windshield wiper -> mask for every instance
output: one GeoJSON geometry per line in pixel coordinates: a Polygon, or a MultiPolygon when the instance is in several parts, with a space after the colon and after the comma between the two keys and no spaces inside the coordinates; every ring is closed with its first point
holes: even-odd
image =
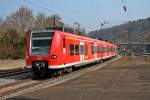
{"type": "Polygon", "coordinates": [[[42,47],[34,47],[31,49],[38,50],[45,49],[42,47]]]}
{"type": "Polygon", "coordinates": [[[46,48],[46,49],[50,47],[31,47],[33,48],[31,49],[38,50],[45,49],[46,48]]]}

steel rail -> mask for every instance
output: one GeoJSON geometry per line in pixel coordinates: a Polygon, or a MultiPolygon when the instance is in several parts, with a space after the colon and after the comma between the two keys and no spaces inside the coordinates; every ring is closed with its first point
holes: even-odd
{"type": "Polygon", "coordinates": [[[17,70],[11,70],[13,71],[9,70],[11,71],[5,71],[0,73],[0,78],[14,75],[18,75],[19,74],[31,72],[31,70],[29,69],[17,69],[19,70],[15,69],[17,70]]]}

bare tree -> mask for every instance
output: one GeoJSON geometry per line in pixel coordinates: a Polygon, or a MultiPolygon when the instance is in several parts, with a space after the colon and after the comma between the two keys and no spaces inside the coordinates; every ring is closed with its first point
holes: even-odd
{"type": "Polygon", "coordinates": [[[34,28],[37,30],[42,30],[46,28],[47,26],[47,18],[45,14],[40,12],[36,15],[35,20],[35,21],[34,25],[35,23],[34,28]]]}
{"type": "Polygon", "coordinates": [[[29,9],[25,7],[20,7],[19,10],[17,10],[14,14],[13,12],[10,16],[6,17],[6,22],[8,27],[9,25],[9,29],[11,26],[11,28],[15,28],[18,32],[23,33],[22,35],[24,36],[24,33],[30,29],[32,25],[33,18],[32,11],[29,9]]]}
{"type": "Polygon", "coordinates": [[[4,18],[0,17],[0,27],[3,23],[3,19],[4,18]]]}
{"type": "Polygon", "coordinates": [[[0,18],[0,40],[5,33],[7,29],[6,26],[4,19],[1,17],[0,18]]]}
{"type": "Polygon", "coordinates": [[[1,36],[1,32],[3,29],[2,28],[3,20],[1,16],[0,18],[0,38],[1,36]]]}

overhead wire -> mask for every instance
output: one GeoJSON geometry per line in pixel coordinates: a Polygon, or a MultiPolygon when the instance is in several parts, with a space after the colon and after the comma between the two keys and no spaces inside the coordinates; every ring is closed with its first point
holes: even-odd
{"type": "Polygon", "coordinates": [[[111,26],[115,26],[113,24],[108,21],[107,21],[103,18],[101,10],[98,5],[98,2],[95,0],[93,0],[93,2],[90,0],[88,1],[91,2],[90,5],[93,6],[94,10],[95,8],[96,14],[95,15],[97,16],[98,20],[98,25],[100,25],[102,27],[108,27],[109,24],[110,28],[111,26]],[[108,25],[106,25],[107,23],[108,25]]]}
{"type": "MultiPolygon", "coordinates": [[[[52,14],[59,14],[57,12],[49,9],[38,4],[32,2],[28,0],[23,0],[24,3],[34,6],[43,10],[52,14]]],[[[78,22],[78,21],[67,16],[61,15],[62,16],[67,19],[73,22],[73,23],[78,22]]],[[[12,0],[13,3],[18,4],[17,2],[12,0]]],[[[81,25],[85,25],[87,24],[83,24],[81,25]]],[[[82,13],[82,15],[83,15],[83,14],[82,13]]],[[[85,16],[85,15],[84,14],[84,16],[85,16]]],[[[87,19],[87,16],[86,17],[87,19]]],[[[66,23],[66,25],[67,25],[67,24],[66,23]]]]}
{"type": "MultiPolygon", "coordinates": [[[[23,1],[29,4],[44,10],[53,14],[59,14],[55,11],[54,11],[42,6],[32,2],[28,0],[25,0],[23,1]]],[[[63,15],[60,15],[63,17],[71,21],[78,22],[78,21],[67,16],[63,15]]]]}
{"type": "MultiPolygon", "coordinates": [[[[77,14],[78,13],[78,14],[83,15],[84,18],[89,18],[91,16],[87,15],[87,13],[85,11],[83,11],[83,9],[80,9],[78,8],[78,10],[77,9],[68,9],[74,12],[78,12],[73,14],[77,14]]],[[[68,7],[68,8],[72,8],[70,7],[70,4],[68,5],[68,3],[66,3],[68,7]]],[[[61,6],[62,6],[62,3],[61,3],[61,6]]],[[[66,8],[66,6],[63,7],[66,8]]],[[[62,2],[62,1],[61,1],[62,2]]],[[[81,7],[80,7],[81,8],[81,7]]]]}
{"type": "Polygon", "coordinates": [[[101,19],[103,21],[105,20],[103,19],[101,10],[97,4],[98,4],[96,0],[92,0],[95,2],[94,5],[95,3],[95,7],[99,17],[99,21],[101,19]],[[98,14],[98,12],[99,12],[99,13],[98,14]]]}
{"type": "MultiPolygon", "coordinates": [[[[98,26],[98,28],[100,23],[104,23],[100,20],[104,20],[102,19],[101,18],[103,17],[100,17],[99,12],[97,9],[97,5],[95,5],[95,4],[92,0],[88,0],[89,3],[93,9],[94,11],[95,9],[95,15],[97,18],[97,22],[96,22],[98,26]]],[[[101,26],[103,24],[100,25],[101,26]]]]}
{"type": "Polygon", "coordinates": [[[120,0],[122,1],[123,9],[129,21],[131,21],[130,15],[129,15],[127,7],[127,3],[126,0],[120,0]]]}
{"type": "MultiPolygon", "coordinates": [[[[83,6],[79,7],[77,10],[76,8],[74,9],[67,9],[72,11],[73,12],[74,12],[75,15],[79,15],[83,17],[81,18],[84,18],[85,20],[85,18],[89,20],[93,20],[92,19],[88,14],[86,11],[86,9],[82,8],[81,7],[83,6]],[[80,8],[80,9],[79,10],[79,8],[80,8]]],[[[66,3],[64,7],[63,5],[63,8],[66,8],[66,6],[69,8],[71,7],[69,3],[66,3]]],[[[63,3],[63,1],[60,1],[61,3],[60,2],[61,6],[60,4],[61,7],[63,3]]],[[[81,24],[86,26],[88,24],[83,23],[81,24]]],[[[93,26],[92,24],[91,26],[93,26]]],[[[80,22],[81,22],[81,21],[80,20],[80,22]]],[[[80,23],[79,22],[79,24],[80,24],[80,23]]]]}

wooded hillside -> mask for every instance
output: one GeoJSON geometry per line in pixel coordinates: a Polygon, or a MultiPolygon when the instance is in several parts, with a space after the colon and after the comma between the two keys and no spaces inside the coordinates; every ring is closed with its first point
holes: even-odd
{"type": "Polygon", "coordinates": [[[110,41],[122,43],[126,43],[129,42],[130,38],[129,38],[131,35],[131,42],[137,42],[141,43],[146,42],[150,42],[150,17],[149,17],[145,19],[141,19],[134,21],[128,22],[120,25],[109,28],[106,28],[97,30],[90,32],[89,31],[89,35],[90,37],[102,39],[110,41]]]}

